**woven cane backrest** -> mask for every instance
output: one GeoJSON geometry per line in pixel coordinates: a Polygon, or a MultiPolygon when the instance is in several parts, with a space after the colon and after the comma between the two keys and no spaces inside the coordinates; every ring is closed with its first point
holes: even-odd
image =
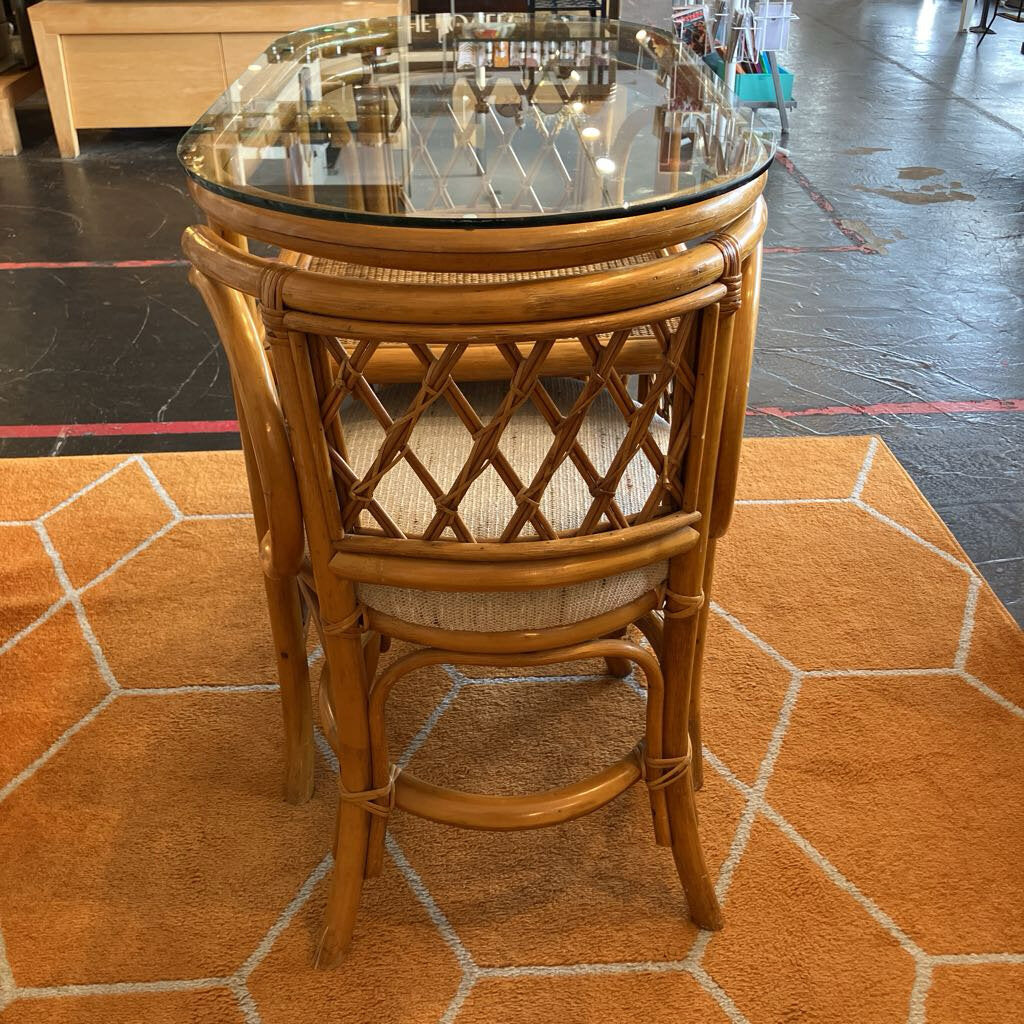
{"type": "Polygon", "coordinates": [[[665,252],[573,279],[488,287],[485,274],[466,275],[469,283],[402,287],[353,274],[329,273],[248,255],[200,230],[185,239],[192,260],[218,280],[237,281],[252,297],[278,383],[300,484],[306,526],[329,543],[351,538],[482,544],[580,540],[595,534],[649,526],[663,516],[704,514],[708,491],[694,482],[713,467],[717,426],[709,430],[712,390],[720,397],[733,316],[739,306],[741,251],[735,237],[721,233],[681,254],[665,252]],[[624,280],[653,282],[633,310],[624,280]],[[450,432],[441,458],[436,452],[437,419],[442,414],[450,432]],[[411,503],[428,506],[428,513],[409,517],[409,481],[419,490],[411,503]],[[683,288],[667,291],[663,283],[673,275],[683,288]],[[497,297],[521,295],[522,309],[497,297]],[[494,509],[479,515],[481,493],[494,509]],[[423,444],[433,436],[435,451],[429,459],[423,444]],[[572,515],[567,517],[565,495],[572,492],[572,515]],[[604,314],[609,294],[618,305],[604,314]],[[475,382],[492,381],[483,395],[475,382]]]}
{"type": "Polygon", "coordinates": [[[509,379],[486,390],[491,400],[482,406],[475,396],[482,389],[459,382],[459,368],[469,346],[464,341],[440,346],[408,342],[404,347],[423,369],[420,383],[402,389],[399,405],[373,385],[372,359],[384,342],[373,338],[350,340],[324,334],[306,335],[319,409],[320,425],[345,534],[364,532],[400,539],[506,542],[529,539],[551,540],[643,524],[665,513],[684,510],[684,477],[697,389],[697,364],[703,309],[645,325],[657,340],[662,354],[640,390],[615,365],[634,332],[630,329],[569,339],[495,343],[494,348],[508,368],[509,379]],[[398,525],[396,511],[381,500],[387,479],[401,469],[404,476],[414,475],[433,503],[433,513],[417,534],[409,535],[398,525]],[[416,448],[422,426],[440,405],[463,426],[465,443],[451,445],[459,464],[447,463],[444,473],[429,467],[416,448]],[[500,481],[508,495],[508,519],[494,526],[492,535],[477,536],[462,511],[484,473],[500,481]],[[576,522],[558,527],[542,507],[559,496],[548,491],[569,472],[577,473],[589,497],[576,522]],[[557,385],[544,372],[554,347],[574,342],[587,357],[573,389],[557,385]],[[535,429],[538,415],[545,425],[544,454],[524,471],[515,436],[528,410],[535,429]],[[347,438],[347,425],[370,419],[376,429],[371,458],[356,459],[347,438]],[[605,430],[599,452],[588,422],[598,410],[621,417],[621,428],[609,447],[605,430]],[[626,478],[640,476],[651,485],[638,507],[626,508],[618,493],[626,478]]]}

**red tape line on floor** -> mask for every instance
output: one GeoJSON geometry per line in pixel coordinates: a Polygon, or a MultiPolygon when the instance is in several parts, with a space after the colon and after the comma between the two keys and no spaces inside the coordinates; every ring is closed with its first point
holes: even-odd
{"type": "Polygon", "coordinates": [[[187,262],[182,258],[169,259],[111,260],[43,261],[15,262],[0,262],[0,271],[83,269],[102,269],[106,268],[123,269],[137,269],[186,266],[187,262]]]}
{"type": "Polygon", "coordinates": [[[239,423],[235,420],[159,421],[57,424],[0,425],[0,438],[44,438],[92,436],[137,436],[148,435],[226,433],[237,432],[239,423]]]}
{"type": "MultiPolygon", "coordinates": [[[[207,434],[236,432],[239,426],[235,420],[197,420],[189,421],[56,424],[26,424],[0,425],[0,439],[48,438],[94,436],[125,436],[207,434]]],[[[771,416],[785,419],[812,416],[865,415],[903,415],[1024,412],[1024,398],[952,401],[926,401],[861,405],[843,405],[798,409],[764,406],[753,407],[746,412],[750,416],[771,416]]]]}
{"type": "Polygon", "coordinates": [[[776,155],[776,161],[796,182],[799,186],[828,218],[835,228],[851,241],[853,250],[869,254],[879,255],[879,250],[868,242],[861,234],[848,225],[846,221],[840,217],[835,207],[795,165],[788,156],[780,153],[776,155]]]}
{"type": "Polygon", "coordinates": [[[975,412],[1013,412],[1024,411],[1024,398],[951,401],[926,401],[883,403],[868,405],[840,405],[800,409],[785,409],[778,407],[754,407],[748,410],[746,415],[761,415],[788,418],[815,416],[858,415],[896,415],[947,414],[975,412]]]}

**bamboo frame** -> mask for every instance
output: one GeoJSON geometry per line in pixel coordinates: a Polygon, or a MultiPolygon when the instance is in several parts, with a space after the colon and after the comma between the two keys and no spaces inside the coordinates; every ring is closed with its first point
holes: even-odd
{"type": "MultiPolygon", "coordinates": [[[[191,186],[216,228],[189,228],[182,245],[229,354],[268,580],[292,590],[275,598],[295,626],[301,590],[322,637],[321,721],[340,764],[335,865],[316,962],[325,968],[340,961],[351,940],[363,880],[379,873],[388,814],[397,809],[462,827],[500,829],[541,827],[589,813],[642,779],[650,792],[656,842],[671,847],[693,920],[705,928],[721,928],[722,916],[698,840],[693,782],[700,772],[699,675],[716,540],[726,529],[733,499],[758,292],[764,214],[763,178],[704,203],[654,214],[549,229],[412,229],[321,221],[241,205],[191,186]],[[647,681],[648,703],[644,736],[635,749],[595,775],[545,793],[502,796],[470,794],[424,783],[390,765],[384,731],[387,697],[405,674],[428,664],[536,665],[597,656],[620,676],[636,663],[647,681]],[[569,586],[664,562],[669,566],[664,584],[594,618],[528,629],[482,632],[426,626],[359,603],[358,587],[368,583],[435,593],[543,590],[553,582],[569,586]],[[440,401],[473,438],[468,457],[447,487],[437,482],[409,445],[424,411],[440,401]],[[375,493],[381,479],[403,459],[427,488],[438,510],[420,536],[407,536],[375,493]],[[476,537],[460,507],[474,479],[492,467],[515,498],[515,510],[499,537],[476,537]],[[551,448],[532,480],[522,480],[499,446],[507,423],[528,402],[549,426],[551,448]],[[591,490],[591,505],[574,529],[558,532],[540,511],[540,500],[563,462],[570,460],[591,490]],[[625,418],[626,434],[616,454],[600,473],[578,439],[589,404],[604,393],[625,418]],[[379,421],[384,436],[368,468],[356,472],[345,437],[346,402],[362,402],[379,421]],[[465,276],[411,284],[315,269],[322,255],[398,270],[415,268],[465,276]],[[640,511],[627,516],[616,499],[617,484],[632,458],[648,460],[657,480],[640,511]],[[467,380],[506,380],[509,388],[497,412],[484,422],[460,385],[467,380]],[[405,412],[388,412],[369,383],[414,382],[415,396],[405,412]],[[583,382],[573,409],[559,410],[542,382],[551,375],[573,375],[583,382]],[[289,255],[278,262],[254,256],[239,242],[247,236],[283,244],[289,255]],[[420,645],[378,674],[378,655],[389,636],[420,645]],[[655,414],[671,423],[664,451],[649,432],[655,414]],[[649,649],[623,638],[634,622],[649,641],[649,649]],[[296,539],[305,536],[309,559],[297,566],[296,539]],[[626,382],[631,372],[644,375],[635,399],[626,382]],[[536,276],[555,266],[567,273],[536,276]]],[[[296,695],[282,686],[286,721],[295,718],[296,695]]]]}

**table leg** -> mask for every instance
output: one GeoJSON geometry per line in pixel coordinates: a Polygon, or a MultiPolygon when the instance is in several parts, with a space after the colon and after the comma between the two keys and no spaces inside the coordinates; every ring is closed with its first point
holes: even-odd
{"type": "Polygon", "coordinates": [[[959,34],[966,31],[969,18],[974,6],[974,0],[962,0],[959,25],[957,32],[959,34]]]}
{"type": "Polygon", "coordinates": [[[788,135],[789,130],[788,113],[783,96],[776,52],[767,50],[767,57],[772,76],[777,106],[780,115],[781,135],[788,135]]]}
{"type": "MultiPolygon", "coordinates": [[[[989,13],[991,0],[984,0],[981,17],[979,24],[969,28],[969,32],[983,36],[996,34],[994,30],[989,27],[993,19],[989,19],[989,13]]],[[[998,10],[998,0],[996,0],[996,10],[998,10]]],[[[978,44],[980,47],[980,39],[978,44]]]]}
{"type": "Polygon", "coordinates": [[[29,8],[29,15],[56,139],[62,158],[73,158],[79,155],[79,143],[73,117],[63,53],[63,45],[61,36],[48,31],[44,21],[47,5],[37,5],[29,8]]]}
{"type": "Polygon", "coordinates": [[[0,156],[15,156],[21,152],[21,140],[13,105],[5,96],[0,96],[0,156]]]}
{"type": "Polygon", "coordinates": [[[22,146],[15,110],[16,104],[42,88],[42,80],[38,68],[16,70],[0,75],[0,156],[15,156],[21,152],[22,146]]]}

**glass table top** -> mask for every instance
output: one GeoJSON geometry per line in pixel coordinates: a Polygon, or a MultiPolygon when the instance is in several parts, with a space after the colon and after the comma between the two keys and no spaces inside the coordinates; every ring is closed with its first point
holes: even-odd
{"type": "Polygon", "coordinates": [[[749,110],[734,105],[716,76],[668,32],[588,15],[509,14],[468,16],[440,14],[341,22],[291,33],[269,47],[182,138],[178,154],[188,174],[206,189],[248,204],[310,217],[407,226],[504,227],[601,219],[686,205],[727,191],[759,175],[774,156],[775,138],[749,110]]]}

